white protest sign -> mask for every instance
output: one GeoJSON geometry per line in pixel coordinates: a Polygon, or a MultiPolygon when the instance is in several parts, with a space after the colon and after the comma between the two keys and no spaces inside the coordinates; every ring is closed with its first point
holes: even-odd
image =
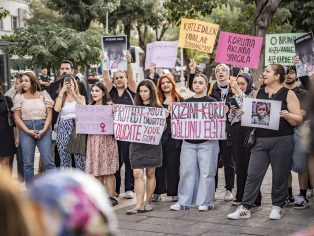
{"type": "Polygon", "coordinates": [[[153,63],[158,67],[163,68],[171,68],[175,67],[175,64],[177,56],[178,42],[176,41],[158,41],[151,43],[147,44],[146,50],[145,69],[148,69],[150,64],[153,63]]]}
{"type": "Polygon", "coordinates": [[[77,116],[76,125],[76,133],[87,134],[105,134],[109,135],[109,134],[113,135],[113,123],[112,106],[110,105],[76,105],[75,110],[77,116]]]}
{"type": "Polygon", "coordinates": [[[157,145],[160,143],[161,137],[165,126],[166,118],[165,109],[163,108],[140,106],[118,105],[114,117],[114,131],[115,139],[119,140],[124,141],[157,145]]]}
{"type": "Polygon", "coordinates": [[[281,106],[281,101],[270,100],[245,98],[243,101],[243,106],[244,114],[242,115],[241,124],[243,126],[277,130],[279,129],[280,116],[281,106]]]}
{"type": "Polygon", "coordinates": [[[181,103],[173,103],[172,108],[171,123],[171,127],[172,137],[175,139],[185,139],[208,140],[222,140],[226,139],[226,116],[224,110],[224,102],[183,102],[181,103]]]}

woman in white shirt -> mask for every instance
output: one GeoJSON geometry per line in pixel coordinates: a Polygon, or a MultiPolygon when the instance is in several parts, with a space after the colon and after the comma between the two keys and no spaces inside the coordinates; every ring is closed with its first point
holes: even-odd
{"type": "MultiPolygon", "coordinates": [[[[61,162],[60,166],[64,168],[68,167],[68,168],[72,167],[72,162],[71,153],[66,152],[65,150],[72,132],[73,128],[75,128],[75,118],[76,120],[75,105],[78,104],[85,104],[85,97],[80,95],[78,85],[76,81],[73,77],[66,77],[64,81],[59,90],[58,96],[56,99],[54,109],[56,112],[60,112],[60,117],[58,125],[56,141],[57,147],[61,162]]],[[[85,171],[86,162],[84,156],[79,155],[75,154],[74,159],[76,168],[85,171]]]]}

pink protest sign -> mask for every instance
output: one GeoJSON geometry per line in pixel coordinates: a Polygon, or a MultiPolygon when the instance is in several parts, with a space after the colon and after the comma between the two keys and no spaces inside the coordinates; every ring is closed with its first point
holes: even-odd
{"type": "Polygon", "coordinates": [[[87,134],[97,134],[112,135],[113,133],[113,123],[112,106],[110,105],[76,105],[76,113],[77,117],[76,124],[76,133],[87,134]]]}
{"type": "Polygon", "coordinates": [[[165,125],[166,119],[165,109],[156,107],[135,106],[125,105],[118,105],[114,117],[114,135],[117,140],[133,142],[138,143],[143,143],[155,145],[159,144],[162,136],[165,125]]]}
{"type": "Polygon", "coordinates": [[[196,140],[200,139],[205,140],[222,140],[226,139],[226,116],[224,110],[224,102],[183,102],[181,103],[173,103],[172,107],[171,124],[171,128],[172,138],[177,139],[192,139],[196,140]]]}
{"type": "Polygon", "coordinates": [[[218,62],[242,67],[257,68],[260,60],[260,56],[263,39],[262,37],[251,36],[226,32],[221,31],[220,34],[216,53],[215,62],[218,62]]]}

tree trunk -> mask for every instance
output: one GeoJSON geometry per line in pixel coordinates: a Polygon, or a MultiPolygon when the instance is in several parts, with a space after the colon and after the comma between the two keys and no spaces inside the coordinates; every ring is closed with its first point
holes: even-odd
{"type": "Polygon", "coordinates": [[[130,22],[129,24],[125,24],[124,27],[124,33],[126,34],[127,38],[127,49],[131,48],[130,47],[130,41],[131,29],[132,27],[130,22]]]}
{"type": "Polygon", "coordinates": [[[256,8],[255,17],[252,28],[252,35],[258,36],[264,38],[263,42],[262,51],[260,57],[260,61],[259,66],[257,70],[253,71],[254,74],[259,75],[262,73],[264,66],[264,54],[265,36],[269,26],[272,17],[276,12],[281,2],[281,0],[255,0],[256,8]]]}

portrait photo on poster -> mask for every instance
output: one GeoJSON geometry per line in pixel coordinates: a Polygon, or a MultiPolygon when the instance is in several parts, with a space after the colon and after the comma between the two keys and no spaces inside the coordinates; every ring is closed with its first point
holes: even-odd
{"type": "Polygon", "coordinates": [[[299,77],[308,75],[311,76],[314,72],[314,67],[313,69],[314,61],[314,46],[313,35],[312,33],[308,33],[294,40],[295,46],[296,54],[299,58],[299,62],[296,66],[297,70],[297,76],[299,77]]]}
{"type": "Polygon", "coordinates": [[[127,44],[127,40],[126,36],[122,35],[120,36],[105,36],[101,37],[102,51],[104,56],[103,63],[103,70],[110,70],[114,71],[121,70],[127,71],[127,62],[126,55],[127,47],[126,42],[127,44]]]}
{"type": "Polygon", "coordinates": [[[268,100],[260,99],[255,99],[245,98],[243,101],[243,113],[241,123],[242,126],[270,129],[274,130],[278,130],[279,126],[281,106],[281,101],[268,100]]]}

